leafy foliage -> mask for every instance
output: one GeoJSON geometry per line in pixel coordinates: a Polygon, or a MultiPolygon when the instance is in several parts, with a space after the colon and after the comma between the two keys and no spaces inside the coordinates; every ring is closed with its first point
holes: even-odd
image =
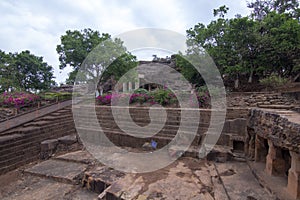
{"type": "Polygon", "coordinates": [[[66,83],[73,84],[76,78],[78,81],[87,79],[87,75],[92,77],[90,80],[94,82],[99,82],[94,84],[100,86],[112,76],[117,80],[126,72],[137,65],[136,58],[128,52],[126,52],[126,48],[123,46],[123,42],[119,39],[111,39],[111,36],[107,33],[100,34],[100,32],[89,29],[85,29],[81,31],[76,30],[74,31],[67,30],[65,35],[61,36],[61,44],[57,45],[57,53],[59,54],[60,68],[63,69],[67,66],[71,66],[73,70],[69,75],[66,83]],[[82,65],[89,74],[79,74],[79,70],[82,65]]]}
{"type": "Polygon", "coordinates": [[[39,94],[43,100],[50,101],[60,101],[67,100],[72,98],[72,93],[68,92],[47,92],[39,94]]]}
{"type": "MultiPolygon", "coordinates": [[[[273,73],[275,73],[284,78],[289,78],[296,77],[300,72],[300,25],[299,20],[296,16],[299,11],[299,3],[293,0],[283,1],[256,0],[255,2],[249,3],[249,7],[254,9],[252,16],[242,17],[238,15],[234,18],[226,20],[225,15],[228,10],[227,6],[222,6],[218,9],[214,9],[214,15],[220,17],[212,21],[206,26],[200,23],[187,31],[187,43],[189,48],[187,52],[187,56],[201,56],[204,49],[213,59],[219,70],[224,77],[228,76],[235,78],[236,87],[238,87],[240,77],[248,76],[248,82],[251,83],[255,75],[258,79],[262,79],[273,73]]],[[[186,78],[193,83],[203,81],[196,70],[187,70],[192,68],[190,64],[179,59],[178,64],[186,78]]]]}
{"type": "Polygon", "coordinates": [[[56,84],[53,80],[53,67],[44,62],[42,57],[38,57],[30,53],[31,52],[27,50],[19,53],[10,53],[6,54],[6,53],[0,50],[0,89],[3,93],[3,91],[11,91],[15,90],[30,91],[44,90],[50,88],[51,85],[56,84]]]}
{"type": "Polygon", "coordinates": [[[271,87],[283,86],[283,85],[287,83],[288,79],[280,77],[280,76],[273,74],[271,76],[264,78],[260,80],[260,83],[270,88],[271,87]]]}
{"type": "MultiPolygon", "coordinates": [[[[98,105],[110,105],[112,100],[115,99],[129,98],[129,103],[131,104],[138,103],[142,105],[143,104],[148,104],[150,105],[159,104],[163,106],[175,106],[178,104],[178,100],[175,95],[171,90],[165,89],[158,89],[151,92],[145,93],[138,93],[128,94],[124,93],[120,94],[107,94],[101,95],[96,98],[96,101],[98,105]]],[[[191,106],[195,106],[204,107],[206,108],[210,106],[210,96],[207,90],[208,89],[196,93],[196,96],[198,101],[196,102],[192,102],[193,98],[189,98],[191,101],[189,102],[191,106]]],[[[186,94],[189,95],[191,96],[191,94],[186,94]]]]}
{"type": "Polygon", "coordinates": [[[150,93],[151,96],[153,96],[154,101],[161,105],[163,105],[172,104],[177,102],[177,99],[175,95],[171,90],[167,89],[160,89],[156,90],[150,93]]]}
{"type": "Polygon", "coordinates": [[[140,89],[137,89],[133,92],[136,94],[149,94],[148,90],[147,90],[143,88],[138,88],[140,89]]]}

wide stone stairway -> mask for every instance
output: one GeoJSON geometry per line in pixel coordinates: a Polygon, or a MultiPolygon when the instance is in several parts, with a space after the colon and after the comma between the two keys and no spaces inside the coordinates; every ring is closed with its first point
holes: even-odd
{"type": "MultiPolygon", "coordinates": [[[[1,132],[0,133],[0,175],[28,163],[35,161],[39,159],[41,155],[41,142],[51,139],[56,139],[65,136],[71,136],[75,137],[76,132],[72,115],[71,108],[70,106],[58,110],[47,115],[36,118],[33,116],[33,120],[11,129],[1,132]]],[[[35,112],[30,114],[35,116],[35,112]]],[[[65,140],[62,138],[62,143],[65,140]]]]}

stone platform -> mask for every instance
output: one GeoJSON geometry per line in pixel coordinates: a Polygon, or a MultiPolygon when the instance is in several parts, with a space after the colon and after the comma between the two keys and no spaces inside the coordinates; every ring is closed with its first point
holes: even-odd
{"type": "Polygon", "coordinates": [[[71,153],[65,154],[37,164],[26,167],[23,175],[17,171],[13,172],[18,174],[14,180],[6,182],[4,176],[13,177],[10,175],[3,175],[0,179],[0,199],[30,200],[35,199],[109,199],[137,200],[150,199],[186,199],[197,200],[202,199],[213,200],[246,199],[267,200],[276,199],[260,186],[256,180],[247,164],[243,162],[215,163],[215,162],[185,157],[178,159],[170,165],[154,172],[146,173],[123,173],[102,165],[95,161],[87,151],[77,151],[71,153]]]}

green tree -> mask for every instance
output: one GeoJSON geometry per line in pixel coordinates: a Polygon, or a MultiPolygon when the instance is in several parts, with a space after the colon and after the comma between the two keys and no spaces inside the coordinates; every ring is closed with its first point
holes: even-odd
{"type": "Polygon", "coordinates": [[[226,64],[225,68],[225,72],[229,74],[235,75],[237,77],[236,82],[240,74],[244,74],[248,75],[248,82],[252,83],[254,73],[255,73],[258,66],[257,60],[259,44],[258,37],[257,29],[258,23],[252,19],[245,17],[235,18],[229,20],[228,25],[228,29],[226,33],[223,37],[226,39],[224,39],[227,43],[227,49],[229,48],[232,50],[228,50],[229,54],[227,53],[224,61],[226,64]]]}
{"type": "Polygon", "coordinates": [[[90,29],[85,29],[81,31],[76,30],[72,31],[68,30],[65,35],[61,36],[61,44],[57,46],[57,51],[59,55],[60,69],[70,66],[73,67],[73,72],[70,73],[67,82],[73,84],[77,76],[77,81],[84,80],[94,81],[99,80],[98,85],[108,80],[113,75],[117,79],[124,73],[136,65],[136,58],[129,53],[123,45],[123,42],[119,39],[111,39],[111,37],[108,33],[101,34],[97,31],[94,31],[90,29]],[[79,69],[82,66],[86,73],[81,73],[79,69]],[[101,46],[97,46],[101,43],[101,46]],[[111,62],[112,64],[108,67],[111,62]],[[78,78],[78,73],[80,73],[78,78]]]}
{"type": "Polygon", "coordinates": [[[189,82],[198,87],[199,86],[204,85],[204,81],[202,77],[198,71],[196,69],[188,60],[191,60],[191,55],[184,55],[181,53],[175,55],[174,54],[175,58],[176,67],[181,73],[189,82]]]}
{"type": "Polygon", "coordinates": [[[274,72],[282,77],[294,77],[300,72],[299,68],[300,62],[300,25],[296,19],[291,18],[286,14],[279,14],[275,12],[271,12],[261,21],[259,29],[260,35],[261,46],[260,51],[259,61],[262,67],[261,71],[264,71],[265,74],[270,74],[274,72]]]}
{"type": "Polygon", "coordinates": [[[0,92],[8,91],[12,90],[16,87],[15,80],[15,76],[16,70],[12,68],[15,67],[11,65],[12,61],[12,56],[11,54],[7,54],[3,51],[0,50],[0,92]]]}
{"type": "Polygon", "coordinates": [[[27,50],[20,53],[11,53],[7,54],[0,50],[0,77],[1,81],[0,83],[0,87],[2,91],[11,91],[16,90],[31,91],[44,90],[50,88],[54,83],[53,78],[53,68],[43,61],[43,58],[34,55],[30,53],[31,52],[27,50]]]}
{"type": "Polygon", "coordinates": [[[85,29],[81,31],[76,30],[72,31],[70,30],[66,31],[66,34],[61,36],[61,44],[57,46],[56,50],[59,55],[60,67],[60,69],[63,69],[69,65],[70,66],[77,70],[79,69],[82,63],[88,54],[94,48],[100,43],[104,41],[109,38],[111,38],[109,34],[105,33],[101,35],[98,31],[94,31],[90,29],[85,29]]]}
{"type": "Polygon", "coordinates": [[[20,89],[27,91],[32,90],[34,91],[39,90],[43,90],[47,89],[51,87],[51,85],[55,84],[53,80],[52,79],[54,78],[53,73],[53,68],[45,62],[43,61],[43,57],[39,57],[34,55],[30,53],[31,52],[27,50],[20,53],[13,54],[13,61],[12,65],[14,66],[13,68],[17,71],[15,74],[16,86],[17,84],[20,89]]]}
{"type": "MultiPolygon", "coordinates": [[[[235,87],[239,86],[240,77],[248,77],[248,82],[252,83],[254,74],[257,77],[262,78],[274,72],[281,77],[287,77],[291,78],[299,76],[300,62],[300,52],[299,48],[300,38],[300,26],[299,21],[292,16],[289,12],[285,12],[278,5],[273,12],[266,6],[257,11],[263,12],[266,7],[268,8],[264,16],[260,20],[250,17],[242,17],[237,15],[235,18],[227,19],[224,16],[228,10],[224,6],[214,10],[214,15],[220,17],[212,21],[206,26],[200,23],[187,31],[187,42],[188,48],[187,55],[200,55],[204,48],[213,59],[221,73],[235,79],[235,87]]],[[[196,79],[197,75],[195,69],[187,73],[189,78],[196,79]]],[[[182,66],[183,71],[189,68],[189,64],[187,63],[182,66]]],[[[260,3],[269,1],[256,1],[260,3]]]]}
{"type": "Polygon", "coordinates": [[[275,12],[279,14],[285,13],[289,15],[291,17],[298,20],[299,22],[300,13],[299,4],[298,0],[256,0],[248,3],[248,7],[252,9],[251,16],[256,19],[260,21],[261,20],[271,12],[275,12]]]}

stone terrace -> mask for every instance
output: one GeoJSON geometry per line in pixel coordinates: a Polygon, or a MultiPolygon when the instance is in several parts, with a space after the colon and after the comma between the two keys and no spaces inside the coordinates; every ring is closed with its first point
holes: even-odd
{"type": "MultiPolygon", "coordinates": [[[[203,143],[203,139],[207,132],[210,123],[219,123],[210,119],[210,110],[201,108],[197,134],[190,149],[179,159],[172,164],[155,172],[138,174],[134,173],[124,173],[102,165],[88,153],[77,139],[71,108],[66,107],[4,132],[0,136],[1,164],[0,199],[129,199],[241,199],[299,199],[300,190],[298,185],[299,143],[300,124],[299,113],[285,110],[250,109],[237,107],[228,109],[224,126],[221,136],[212,152],[208,154],[207,159],[198,159],[199,145],[203,143]],[[27,166],[23,164],[35,161],[27,166]],[[7,172],[18,167],[18,170],[7,172]]],[[[107,137],[115,144],[129,151],[138,152],[148,152],[154,149],[145,148],[145,144],[155,140],[160,148],[168,144],[174,137],[179,129],[181,116],[178,109],[167,109],[168,120],[157,134],[149,138],[138,138],[125,134],[114,120],[110,108],[99,105],[96,109],[97,119],[107,137]]],[[[95,135],[98,126],[90,119],[89,108],[85,107],[85,112],[73,113],[81,118],[77,122],[78,128],[87,134],[95,135]]],[[[147,125],[150,121],[148,109],[139,107],[134,108],[130,107],[130,114],[134,122],[141,126],[147,125]]],[[[120,116],[121,123],[127,124],[127,119],[120,116]]],[[[119,107],[120,112],[129,108],[119,107]]]]}

